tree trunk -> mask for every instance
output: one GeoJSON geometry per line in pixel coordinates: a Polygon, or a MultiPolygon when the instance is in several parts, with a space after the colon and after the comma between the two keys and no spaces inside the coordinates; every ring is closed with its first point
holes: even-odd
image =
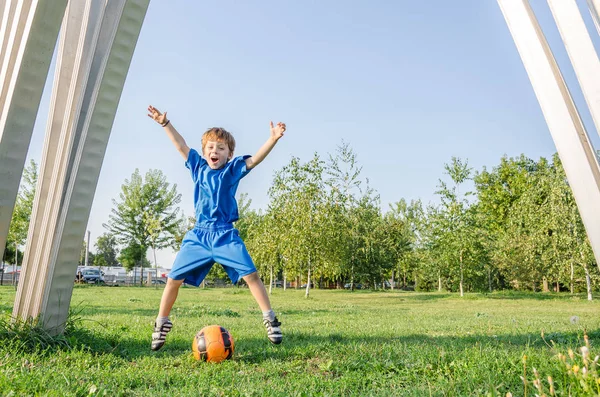
{"type": "Polygon", "coordinates": [[[560,286],[558,281],[557,280],[556,285],[555,292],[560,292],[560,286]]]}
{"type": "Polygon", "coordinates": [[[153,255],[155,268],[155,272],[154,279],[156,279],[158,274],[158,268],[156,256],[156,250],[154,246],[153,247],[153,255]]]}
{"type": "Polygon", "coordinates": [[[549,290],[548,281],[546,277],[543,277],[543,292],[549,292],[549,290]]]}
{"type": "Polygon", "coordinates": [[[463,284],[464,280],[463,263],[463,255],[461,251],[460,256],[460,286],[459,284],[460,292],[460,296],[463,297],[464,295],[463,284]]]}
{"type": "Polygon", "coordinates": [[[582,263],[585,273],[586,278],[587,298],[589,301],[593,301],[592,290],[591,279],[588,267],[585,261],[585,256],[583,251],[581,251],[580,254],[581,255],[582,263]]]}
{"type": "Polygon", "coordinates": [[[592,291],[591,279],[587,264],[586,265],[584,261],[583,265],[585,273],[586,279],[587,294],[587,298],[590,302],[591,301],[593,300],[592,291]]]}
{"type": "Polygon", "coordinates": [[[287,287],[287,280],[285,270],[283,273],[283,290],[286,291],[287,287]]]}
{"type": "Polygon", "coordinates": [[[395,272],[393,269],[392,271],[391,288],[392,292],[394,290],[395,284],[395,272]]]}
{"type": "Polygon", "coordinates": [[[574,265],[572,261],[570,265],[571,266],[570,281],[570,290],[571,294],[574,294],[574,265]]]}
{"type": "Polygon", "coordinates": [[[305,298],[307,298],[309,297],[309,293],[311,280],[311,271],[310,264],[309,264],[307,276],[307,282],[305,294],[305,298]]]}
{"type": "Polygon", "coordinates": [[[442,273],[438,272],[438,292],[441,292],[442,290],[442,283],[441,274],[442,273]]]}
{"type": "Polygon", "coordinates": [[[311,256],[309,252],[308,257],[308,266],[307,283],[306,287],[305,298],[308,298],[309,296],[310,287],[311,283],[311,256]]]}
{"type": "Polygon", "coordinates": [[[488,266],[488,284],[489,292],[492,293],[493,291],[492,285],[491,270],[491,266],[488,266]]]}
{"type": "Polygon", "coordinates": [[[269,295],[273,294],[272,293],[273,279],[273,265],[270,265],[270,276],[269,291],[269,295]]]}

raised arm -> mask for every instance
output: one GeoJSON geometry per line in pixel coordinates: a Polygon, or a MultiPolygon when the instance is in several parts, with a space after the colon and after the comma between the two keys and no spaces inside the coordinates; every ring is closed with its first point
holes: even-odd
{"type": "Polygon", "coordinates": [[[247,170],[249,170],[253,168],[262,162],[271,151],[277,142],[284,134],[286,130],[286,124],[279,121],[275,127],[272,121],[270,123],[270,136],[267,140],[259,149],[256,154],[250,157],[245,160],[247,170]]]}
{"type": "Polygon", "coordinates": [[[173,143],[178,152],[182,155],[183,158],[187,161],[190,149],[187,144],[183,137],[179,134],[170,121],[166,116],[168,112],[162,113],[157,109],[151,105],[148,108],[148,116],[158,123],[163,127],[169,138],[173,143]]]}

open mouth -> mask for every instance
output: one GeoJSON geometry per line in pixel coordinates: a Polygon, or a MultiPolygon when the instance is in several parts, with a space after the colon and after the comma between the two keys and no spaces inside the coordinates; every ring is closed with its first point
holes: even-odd
{"type": "Polygon", "coordinates": [[[218,157],[210,157],[210,159],[211,163],[216,164],[217,164],[219,160],[218,157]]]}

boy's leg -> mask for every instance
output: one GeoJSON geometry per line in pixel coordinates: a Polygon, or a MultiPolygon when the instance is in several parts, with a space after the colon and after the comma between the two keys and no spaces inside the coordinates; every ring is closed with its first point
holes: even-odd
{"type": "Polygon", "coordinates": [[[279,322],[271,308],[270,301],[265,288],[261,280],[258,276],[256,269],[244,243],[239,236],[239,232],[235,229],[230,229],[221,233],[217,233],[213,245],[213,259],[222,265],[229,276],[233,283],[237,282],[240,274],[248,285],[251,292],[263,313],[263,322],[267,330],[267,335],[270,341],[275,344],[281,343],[282,339],[282,335],[279,322]]]}
{"type": "Polygon", "coordinates": [[[178,295],[178,291],[184,280],[175,280],[171,278],[167,278],[167,282],[163,292],[160,304],[158,317],[168,317],[175,301],[178,295]]]}
{"type": "Polygon", "coordinates": [[[166,335],[172,328],[172,324],[168,317],[178,294],[179,289],[184,280],[175,280],[169,277],[166,285],[163,291],[159,311],[159,313],[154,325],[154,331],[152,335],[152,340],[151,349],[155,351],[159,350],[164,344],[166,339],[166,335]]]}
{"type": "Polygon", "coordinates": [[[253,296],[257,302],[262,312],[267,312],[272,310],[269,298],[264,285],[257,272],[255,272],[250,274],[243,277],[244,281],[248,284],[250,290],[253,296]]]}
{"type": "Polygon", "coordinates": [[[278,320],[271,308],[270,301],[264,285],[257,272],[254,272],[243,277],[244,281],[248,284],[250,291],[257,302],[263,314],[263,322],[267,330],[268,337],[271,342],[275,344],[280,344],[282,340],[281,324],[278,320]]]}

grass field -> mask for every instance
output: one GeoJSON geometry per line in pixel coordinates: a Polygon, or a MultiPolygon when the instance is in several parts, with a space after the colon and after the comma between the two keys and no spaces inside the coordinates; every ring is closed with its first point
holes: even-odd
{"type": "Polygon", "coordinates": [[[201,395],[248,396],[369,396],[466,396],[505,395],[510,391],[513,396],[535,395],[533,367],[537,369],[542,383],[548,389],[547,376],[552,376],[556,395],[595,395],[599,392],[592,364],[584,375],[595,379],[580,381],[582,364],[575,370],[567,353],[569,348],[578,353],[586,329],[591,343],[592,358],[600,352],[594,347],[600,339],[600,302],[587,302],[582,296],[513,293],[469,294],[462,299],[455,294],[402,292],[336,291],[312,290],[310,299],[305,299],[302,290],[275,291],[271,299],[283,325],[284,341],[279,347],[269,344],[261,320],[261,314],[247,289],[210,289],[182,288],[172,316],[174,327],[162,351],[150,352],[150,336],[162,288],[76,286],[73,292],[71,330],[63,343],[43,348],[29,346],[26,333],[15,334],[8,322],[15,294],[14,287],[0,287],[0,309],[3,321],[0,331],[0,395],[111,396],[196,396],[201,395]],[[218,364],[196,362],[191,355],[191,342],[196,331],[209,324],[219,324],[230,330],[236,342],[233,360],[218,364]],[[567,355],[566,364],[557,358],[558,352],[567,355]],[[526,387],[520,376],[528,380],[526,387]]]}

